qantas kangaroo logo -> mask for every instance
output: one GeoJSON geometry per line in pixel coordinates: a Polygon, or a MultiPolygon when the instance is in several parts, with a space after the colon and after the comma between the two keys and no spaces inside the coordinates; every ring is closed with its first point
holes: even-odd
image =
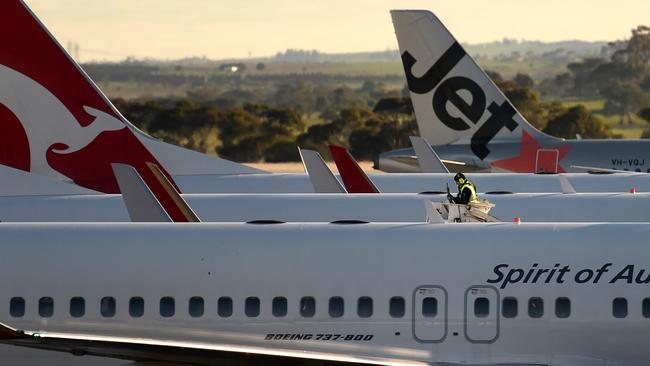
{"type": "MultiPolygon", "coordinates": [[[[6,66],[0,65],[0,79],[6,87],[0,87],[0,105],[4,105],[21,124],[29,143],[29,170],[56,177],[60,176],[59,172],[51,168],[47,160],[48,155],[72,154],[91,144],[102,132],[125,129],[126,125],[112,116],[91,107],[84,107],[85,112],[95,118],[92,124],[85,127],[80,126],[76,119],[58,98],[38,83],[26,76],[6,66]],[[25,106],[25,101],[29,101],[30,106],[25,106]]],[[[6,139],[13,139],[17,136],[5,136],[6,139]]]]}
{"type": "MultiPolygon", "coordinates": [[[[452,103],[469,121],[475,125],[480,121],[486,109],[486,96],[484,90],[472,79],[461,76],[454,76],[442,81],[466,54],[461,45],[456,42],[433,64],[429,70],[420,77],[413,76],[412,68],[418,61],[406,50],[401,56],[410,92],[418,94],[425,94],[437,87],[433,95],[432,102],[434,112],[441,122],[451,129],[458,131],[468,130],[472,127],[462,119],[451,115],[447,109],[447,102],[452,103]],[[471,94],[471,101],[468,101],[459,94],[462,89],[471,94]]],[[[471,139],[471,149],[476,156],[483,160],[491,153],[487,146],[503,127],[513,132],[519,125],[513,118],[517,112],[507,100],[500,104],[493,102],[487,106],[487,110],[490,114],[489,118],[476,130],[471,139]]]]}

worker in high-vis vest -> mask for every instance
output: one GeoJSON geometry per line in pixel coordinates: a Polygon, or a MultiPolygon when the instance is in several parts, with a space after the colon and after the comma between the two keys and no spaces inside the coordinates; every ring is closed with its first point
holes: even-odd
{"type": "Polygon", "coordinates": [[[461,204],[468,204],[479,203],[476,191],[475,185],[466,178],[463,173],[457,173],[454,178],[454,180],[458,187],[458,192],[456,197],[451,197],[452,203],[461,204]]]}

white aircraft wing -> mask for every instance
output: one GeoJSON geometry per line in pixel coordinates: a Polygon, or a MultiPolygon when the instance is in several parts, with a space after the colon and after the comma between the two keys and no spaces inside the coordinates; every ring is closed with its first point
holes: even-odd
{"type": "Polygon", "coordinates": [[[308,361],[324,361],[341,365],[423,365],[427,363],[345,355],[263,347],[231,345],[227,344],[190,342],[175,340],[151,339],[105,336],[91,334],[55,333],[19,330],[0,323],[0,343],[18,346],[83,355],[107,357],[135,361],[152,361],[185,364],[217,364],[227,366],[239,366],[243,364],[278,365],[295,365],[304,364],[308,361]]]}

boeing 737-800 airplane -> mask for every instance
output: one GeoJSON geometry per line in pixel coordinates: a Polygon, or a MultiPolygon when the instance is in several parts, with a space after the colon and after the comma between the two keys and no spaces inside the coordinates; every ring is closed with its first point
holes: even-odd
{"type": "Polygon", "coordinates": [[[650,229],[647,224],[471,224],[461,225],[375,224],[342,226],[327,224],[295,224],[291,225],[198,224],[3,224],[0,228],[0,250],[6,254],[0,267],[1,342],[19,346],[141,361],[156,361],[200,365],[285,364],[324,363],[394,365],[415,364],[485,365],[638,366],[647,365],[650,310],[650,266],[646,242],[650,229]]]}

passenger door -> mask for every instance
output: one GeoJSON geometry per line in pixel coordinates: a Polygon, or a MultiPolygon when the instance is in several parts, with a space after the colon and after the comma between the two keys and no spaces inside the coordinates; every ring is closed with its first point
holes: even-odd
{"type": "Polygon", "coordinates": [[[414,336],[417,341],[431,343],[440,342],[445,339],[447,332],[447,293],[443,287],[434,285],[419,286],[414,292],[413,299],[413,330],[414,336]]]}
{"type": "Polygon", "coordinates": [[[536,158],[535,173],[558,173],[558,168],[559,150],[555,149],[538,149],[537,152],[536,158]]]}
{"type": "Polygon", "coordinates": [[[490,286],[473,286],[468,289],[465,294],[465,335],[468,340],[475,343],[490,343],[496,340],[499,334],[499,295],[496,289],[490,286]]]}

